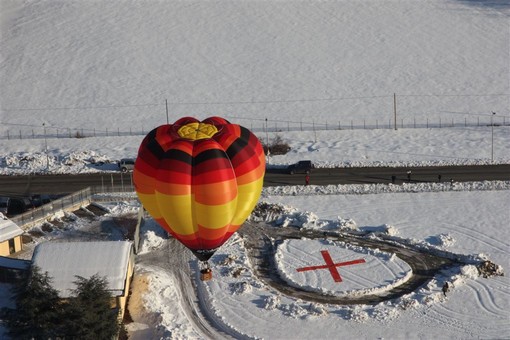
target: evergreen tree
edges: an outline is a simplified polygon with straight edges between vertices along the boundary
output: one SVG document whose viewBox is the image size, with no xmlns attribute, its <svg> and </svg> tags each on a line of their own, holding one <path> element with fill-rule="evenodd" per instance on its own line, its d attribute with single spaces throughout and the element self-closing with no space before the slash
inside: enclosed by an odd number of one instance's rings
<svg viewBox="0 0 510 340">
<path fill-rule="evenodd" d="M 6 324 L 9 329 L 9 335 L 15 339 L 41 339 L 56 338 L 55 329 L 54 325 L 59 322 L 62 311 L 58 293 L 51 285 L 51 279 L 47 272 L 42 274 L 39 268 L 34 266 L 26 281 L 15 289 L 14 293 L 16 304 L 16 309 L 6 311 Z"/>
<path fill-rule="evenodd" d="M 111 339 L 119 332 L 120 326 L 118 319 L 118 309 L 111 309 L 111 302 L 112 296 L 107 289 L 108 282 L 105 278 L 101 278 L 96 274 L 88 279 L 78 276 L 75 282 L 77 288 L 74 292 L 74 298 L 69 300 L 69 304 L 66 308 L 70 317 L 69 322 L 74 324 L 73 328 L 75 331 L 71 336 L 82 339 Z"/>
<path fill-rule="evenodd" d="M 6 322 L 10 336 L 14 339 L 39 339 L 43 340 L 50 339 L 113 339 L 120 331 L 121 325 L 118 319 L 118 309 L 111 309 L 111 295 L 107 288 L 108 283 L 106 278 L 100 278 L 97 274 L 87 279 L 77 276 L 76 287 L 71 298 L 64 299 L 60 298 L 57 290 L 51 286 L 51 278 L 46 271 L 43 275 L 35 265 L 26 281 L 16 289 L 14 293 L 16 304 L 16 309 L 3 309 L 2 317 Z"/>
</svg>

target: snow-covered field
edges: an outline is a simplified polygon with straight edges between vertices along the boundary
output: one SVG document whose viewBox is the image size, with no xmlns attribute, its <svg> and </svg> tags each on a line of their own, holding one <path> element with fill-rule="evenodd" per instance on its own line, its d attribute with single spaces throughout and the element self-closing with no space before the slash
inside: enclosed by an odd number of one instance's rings
<svg viewBox="0 0 510 340">
<path fill-rule="evenodd" d="M 215 114 L 255 130 L 261 140 L 271 140 L 278 134 L 293 147 L 288 155 L 270 157 L 269 164 L 286 164 L 309 158 L 319 166 L 350 165 L 428 165 L 510 163 L 510 1 L 478 1 L 268 1 L 30 1 L 0 0 L 0 140 L 0 174 L 54 173 L 115 170 L 113 165 L 92 166 L 93 161 L 111 161 L 124 157 L 134 157 L 143 135 L 134 135 L 166 122 L 166 99 L 170 123 L 184 115 L 204 118 Z M 198 283 L 200 299 L 212 321 L 236 337 L 278 339 L 365 338 L 510 338 L 510 282 L 507 276 L 482 279 L 472 265 L 445 272 L 411 295 L 376 305 L 342 306 L 312 303 L 284 296 L 254 277 L 241 239 L 236 235 L 213 257 L 214 281 Z M 509 182 L 458 185 L 437 190 L 419 186 L 398 193 L 365 186 L 296 187 L 265 189 L 261 200 L 286 206 L 285 219 L 306 228 L 341 226 L 364 230 L 389 230 L 394 238 L 435 251 L 442 250 L 474 259 L 490 258 L 508 273 L 510 267 Z M 408 269 L 390 255 L 362 253 L 370 266 L 379 263 L 369 279 L 360 275 L 361 265 L 339 268 L 344 282 L 332 283 L 328 269 L 306 279 L 292 268 L 317 265 L 324 261 L 318 251 L 327 249 L 335 262 L 350 256 L 345 245 L 302 239 L 280 248 L 279 270 L 293 285 L 338 292 L 374 288 L 373 280 L 388 281 L 388 287 L 405 280 Z M 161 338 L 182 339 L 207 337 L 191 324 L 180 307 L 183 298 L 173 275 L 154 266 L 138 267 L 129 309 L 135 322 L 130 328 L 133 339 Z M 396 96 L 397 122 L 441 123 L 443 128 L 350 130 L 349 125 L 390 125 L 394 118 L 394 92 Z M 170 242 L 160 228 L 149 222 L 143 231 L 145 255 L 163 250 Z M 136 204 L 120 203 L 112 207 L 113 215 L 138 209 Z M 109 137 L 61 138 L 83 131 L 88 135 L 108 133 Z M 454 282 L 453 288 L 445 299 L 440 289 L 444 281 Z M 329 131 L 299 131 L 327 124 Z M 364 282 L 361 287 L 347 288 L 351 281 Z M 239 278 L 230 275 L 242 267 Z M 131 136 L 113 136 L 122 133 L 136 132 Z M 305 253 L 296 254 L 294 243 Z M 1 289 L 2 303 L 8 298 Z M 233 262 L 222 262 L 231 255 Z M 330 130 L 339 124 L 342 130 Z"/>
<path fill-rule="evenodd" d="M 470 260 L 490 259 L 501 266 L 506 275 L 510 266 L 508 224 L 510 217 L 507 207 L 510 200 L 510 190 L 465 191 L 461 188 L 457 191 L 378 194 L 336 194 L 334 189 L 324 196 L 311 195 L 299 187 L 288 187 L 288 191 L 294 194 L 274 196 L 265 189 L 263 202 L 286 204 L 279 223 L 310 229 L 334 230 L 339 229 L 374 231 L 372 239 L 378 239 L 377 233 L 381 233 L 404 244 L 417 245 L 432 252 L 448 252 L 465 259 L 465 265 L 444 271 L 423 287 L 398 299 L 373 305 L 356 305 L 344 306 L 316 303 L 288 297 L 263 283 L 254 276 L 241 238 L 236 235 L 210 259 L 215 277 L 212 281 L 198 284 L 202 303 L 216 322 L 226 326 L 236 337 L 279 339 L 301 339 L 341 337 L 382 338 L 507 338 L 510 334 L 508 319 L 510 315 L 510 282 L 507 276 L 502 277 L 482 278 Z M 308 290 L 351 297 L 370 290 L 384 291 L 405 282 L 408 269 L 405 263 L 383 252 L 368 254 L 369 250 L 330 241 L 304 239 L 289 241 L 279 247 L 275 259 L 281 276 L 292 285 Z M 135 282 L 135 287 L 145 287 L 147 304 L 133 302 L 131 313 L 137 323 L 130 326 L 134 340 L 149 336 L 175 338 L 202 338 L 201 334 L 192 328 L 175 305 L 181 302 L 174 277 L 149 267 L 138 268 L 144 275 L 143 285 Z M 363 265 L 339 268 L 343 282 L 334 282 L 328 270 L 316 271 L 307 277 L 295 269 L 325 263 L 320 254 L 320 250 L 328 250 L 335 262 L 364 258 L 369 269 L 364 271 Z M 164 249 L 168 241 L 166 236 L 154 223 L 148 223 L 143 233 L 142 255 Z M 441 288 L 446 281 L 453 285 L 445 298 Z M 147 332 L 146 324 L 153 332 Z"/>
<path fill-rule="evenodd" d="M 1 0 L 0 113 L 0 136 L 16 136 L 22 133 L 43 135 L 43 124 L 49 134 L 101 133 L 146 131 L 166 121 L 166 99 L 170 122 L 188 114 L 202 119 L 212 114 L 238 122 L 249 128 L 261 128 L 268 118 L 268 128 L 312 127 L 312 123 L 332 126 L 356 124 L 386 125 L 394 120 L 393 94 L 397 93 L 397 121 L 439 124 L 474 122 L 490 123 L 491 111 L 497 123 L 509 122 L 510 81 L 509 76 L 509 2 L 505 0 L 477 1 L 448 0 L 314 1 L 158 1 L 154 0 L 90 1 L 33 1 Z"/>
</svg>

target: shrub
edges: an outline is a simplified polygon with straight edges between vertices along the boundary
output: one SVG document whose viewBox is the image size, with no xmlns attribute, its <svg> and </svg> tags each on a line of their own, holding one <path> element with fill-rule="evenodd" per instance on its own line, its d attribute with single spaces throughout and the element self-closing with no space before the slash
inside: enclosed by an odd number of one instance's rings
<svg viewBox="0 0 510 340">
<path fill-rule="evenodd" d="M 271 155 L 283 155 L 289 152 L 291 148 L 288 144 L 289 143 L 284 142 L 281 136 L 280 135 L 276 135 L 271 142 L 267 145 L 263 144 L 264 152 L 267 156 L 269 150 Z"/>
</svg>

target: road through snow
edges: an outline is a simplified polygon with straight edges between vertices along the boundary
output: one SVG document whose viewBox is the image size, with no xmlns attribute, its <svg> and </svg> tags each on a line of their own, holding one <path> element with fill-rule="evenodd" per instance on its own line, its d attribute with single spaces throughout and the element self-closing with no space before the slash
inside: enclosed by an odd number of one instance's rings
<svg viewBox="0 0 510 340">
<path fill-rule="evenodd" d="M 193 265 L 194 260 L 191 253 L 175 239 L 171 238 L 165 240 L 166 244 L 157 250 L 142 254 L 137 256 L 137 264 L 141 265 L 146 268 L 155 267 L 163 270 L 171 277 L 171 281 L 174 285 L 173 288 L 177 296 L 178 306 L 174 306 L 174 309 L 179 309 L 183 315 L 189 322 L 194 331 L 200 338 L 209 339 L 227 339 L 231 338 L 228 333 L 224 332 L 226 329 L 214 319 L 209 316 L 204 304 L 197 298 L 197 287 L 195 283 L 198 274 Z"/>
</svg>

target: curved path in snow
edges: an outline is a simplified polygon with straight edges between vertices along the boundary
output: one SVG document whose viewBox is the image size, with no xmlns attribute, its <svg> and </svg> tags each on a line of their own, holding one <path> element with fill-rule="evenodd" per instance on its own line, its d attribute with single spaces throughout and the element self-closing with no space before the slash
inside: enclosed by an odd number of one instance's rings
<svg viewBox="0 0 510 340">
<path fill-rule="evenodd" d="M 232 339 L 237 335 L 233 333 L 231 338 L 230 336 L 231 330 L 227 329 L 208 315 L 204 315 L 207 311 L 201 304 L 198 299 L 196 294 L 192 270 L 189 263 L 192 259 L 191 253 L 175 239 L 170 238 L 165 246 L 158 250 L 143 254 L 137 256 L 137 263 L 150 267 L 157 267 L 163 270 L 174 278 L 172 282 L 179 283 L 174 287 L 176 292 L 178 301 L 178 306 L 174 306 L 184 314 L 194 330 L 204 339 Z"/>
<path fill-rule="evenodd" d="M 281 228 L 271 227 L 264 223 L 247 223 L 238 232 L 243 238 L 256 275 L 267 284 L 284 294 L 304 300 L 322 303 L 345 305 L 358 304 L 375 304 L 411 293 L 434 277 L 438 271 L 459 264 L 452 260 L 414 249 L 405 248 L 388 242 L 372 240 L 354 235 L 339 235 L 335 233 L 325 233 L 321 231 L 307 230 L 303 232 L 293 227 Z M 295 287 L 289 286 L 277 273 L 274 255 L 277 245 L 285 239 L 294 238 L 299 239 L 303 237 L 312 239 L 325 238 L 347 242 L 354 245 L 372 248 L 376 248 L 389 253 L 394 253 L 412 267 L 413 275 L 408 281 L 381 294 L 364 295 L 357 297 L 337 297 L 308 291 Z"/>
</svg>

